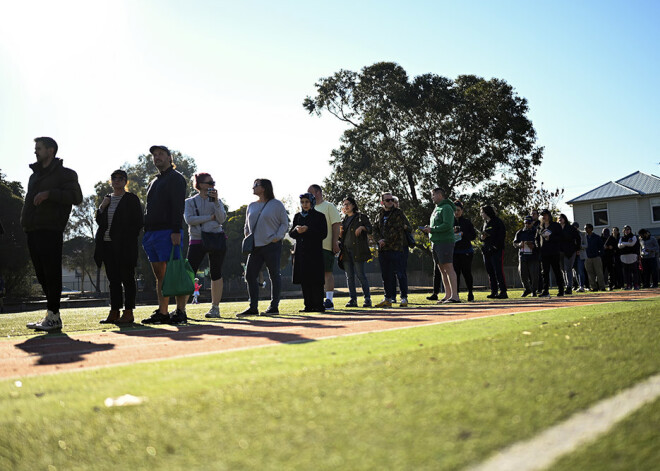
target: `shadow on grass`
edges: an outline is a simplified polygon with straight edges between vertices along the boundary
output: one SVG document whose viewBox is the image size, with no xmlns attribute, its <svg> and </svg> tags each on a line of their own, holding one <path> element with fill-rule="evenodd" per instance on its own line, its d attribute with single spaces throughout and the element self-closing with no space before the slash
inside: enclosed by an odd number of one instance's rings
<svg viewBox="0 0 660 471">
<path fill-rule="evenodd" d="M 16 347 L 32 355 L 40 356 L 36 363 L 40 365 L 47 365 L 79 362 L 83 360 L 85 355 L 111 350 L 116 346 L 111 343 L 96 343 L 83 340 L 73 339 L 64 334 L 59 333 L 55 334 L 48 334 L 32 337 L 21 343 L 16 345 Z"/>
<path fill-rule="evenodd" d="M 147 325 L 135 324 L 134 327 L 121 327 L 117 333 L 131 337 L 156 337 L 165 338 L 175 341 L 189 342 L 194 341 L 204 340 L 204 337 L 211 335 L 221 337 L 256 337 L 263 338 L 282 343 L 306 343 L 316 341 L 315 339 L 306 337 L 296 333 L 288 332 L 261 330 L 242 329 L 237 327 L 226 327 L 219 325 L 199 324 L 190 324 L 167 326 L 176 328 L 176 330 L 172 330 L 168 328 L 162 328 L 157 325 Z M 281 324 L 285 326 L 291 326 L 296 324 L 286 323 Z M 264 323 L 272 327 L 272 323 Z M 232 325 L 241 325 L 233 323 Z"/>
</svg>

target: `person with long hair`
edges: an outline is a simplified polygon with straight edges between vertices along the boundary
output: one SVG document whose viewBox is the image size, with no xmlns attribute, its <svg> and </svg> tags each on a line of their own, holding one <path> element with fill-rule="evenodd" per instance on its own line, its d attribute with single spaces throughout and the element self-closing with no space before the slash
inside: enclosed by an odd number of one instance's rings
<svg viewBox="0 0 660 471">
<path fill-rule="evenodd" d="M 301 211 L 295 214 L 289 235 L 295 242 L 293 257 L 293 270 L 292 279 L 293 283 L 301 285 L 305 307 L 300 312 L 324 312 L 324 290 L 325 276 L 323 260 L 323 240 L 327 237 L 328 230 L 326 218 L 323 214 L 315 210 L 315 196 L 310 193 L 300 194 Z"/>
<path fill-rule="evenodd" d="M 457 279 L 456 289 L 460 294 L 460 280 L 462 274 L 465 281 L 468 293 L 467 297 L 467 301 L 474 301 L 473 286 L 472 264 L 474 253 L 472 241 L 476 239 L 476 231 L 471 221 L 464 214 L 462 201 L 455 200 L 455 217 L 454 226 L 455 240 L 453 259 L 453 264 Z"/>
<path fill-rule="evenodd" d="M 194 185 L 198 193 L 193 197 L 186 199 L 185 205 L 184 218 L 189 227 L 189 245 L 187 258 L 195 274 L 203 260 L 208 255 L 211 280 L 211 307 L 205 315 L 206 318 L 220 318 L 219 305 L 222 297 L 223 287 L 222 266 L 226 252 L 226 238 L 222 225 L 226 219 L 226 210 L 215 186 L 215 182 L 209 173 L 202 172 L 197 174 L 193 177 Z M 205 245 L 203 239 L 206 232 L 208 241 L 215 240 L 216 246 Z"/>
<path fill-rule="evenodd" d="M 642 270 L 643 288 L 658 288 L 658 257 L 660 249 L 657 239 L 651 235 L 649 231 L 645 229 L 641 229 L 638 233 L 640 240 L 640 251 L 642 266 Z"/>
<path fill-rule="evenodd" d="M 558 287 L 558 291 L 557 296 L 564 296 L 564 284 L 563 277 L 560 266 L 560 260 L 561 252 L 560 245 L 562 230 L 560 224 L 554 221 L 551 213 L 548 209 L 544 209 L 541 213 L 542 221 L 539 227 L 539 240 L 541 248 L 541 261 L 543 277 L 543 288 L 540 297 L 550 297 L 549 291 L 550 283 L 550 270 L 552 267 Z"/>
<path fill-rule="evenodd" d="M 620 250 L 620 258 L 623 268 L 625 290 L 630 290 L 632 289 L 639 290 L 639 272 L 638 268 L 639 260 L 640 246 L 639 239 L 633 233 L 631 226 L 624 226 L 623 234 L 620 239 L 618 246 Z"/>
<path fill-rule="evenodd" d="M 275 199 L 272 183 L 269 179 L 259 178 L 254 181 L 252 189 L 257 201 L 250 203 L 247 209 L 243 235 L 247 237 L 252 235 L 254 239 L 254 247 L 248 257 L 245 275 L 249 296 L 249 307 L 236 316 L 241 317 L 259 315 L 258 304 L 258 297 L 259 285 L 258 280 L 259 274 L 265 264 L 269 274 L 271 289 L 271 299 L 269 307 L 262 313 L 266 315 L 279 315 L 279 305 L 281 293 L 281 280 L 280 267 L 282 247 L 282 240 L 287 233 L 289 221 L 285 207 L 280 200 Z"/>
<path fill-rule="evenodd" d="M 483 243 L 482 250 L 485 267 L 488 274 L 491 293 L 486 297 L 492 299 L 504 299 L 508 298 L 506 283 L 503 268 L 503 256 L 506 233 L 506 229 L 501 219 L 497 216 L 493 207 L 489 205 L 483 205 L 480 212 L 484 223 L 480 237 Z"/>
<path fill-rule="evenodd" d="M 135 269 L 138 257 L 138 237 L 143 224 L 142 208 L 138 196 L 126 190 L 128 181 L 127 173 L 120 169 L 114 171 L 111 175 L 111 181 L 112 193 L 105 196 L 96 214 L 98 229 L 96 233 L 94 258 L 98 266 L 104 265 L 109 284 L 111 309 L 106 319 L 99 322 L 104 323 L 130 324 L 134 322 L 134 312 L 136 301 L 136 290 Z M 119 315 L 123 306 L 124 311 Z"/>
<path fill-rule="evenodd" d="M 369 245 L 368 236 L 372 231 L 372 226 L 368 217 L 359 211 L 357 201 L 351 196 L 347 196 L 342 203 L 342 211 L 344 215 L 340 232 L 341 251 L 340 256 L 346 275 L 350 298 L 345 307 L 358 307 L 355 277 L 360 281 L 364 297 L 363 307 L 372 307 L 370 292 L 370 287 L 365 272 L 365 263 L 372 257 Z"/>
<path fill-rule="evenodd" d="M 566 215 L 562 213 L 559 217 L 559 223 L 562 229 L 560 242 L 561 260 L 560 266 L 562 271 L 565 287 L 565 294 L 569 295 L 572 294 L 573 280 L 573 268 L 577 254 L 581 247 L 581 238 L 577 229 L 571 224 Z"/>
</svg>

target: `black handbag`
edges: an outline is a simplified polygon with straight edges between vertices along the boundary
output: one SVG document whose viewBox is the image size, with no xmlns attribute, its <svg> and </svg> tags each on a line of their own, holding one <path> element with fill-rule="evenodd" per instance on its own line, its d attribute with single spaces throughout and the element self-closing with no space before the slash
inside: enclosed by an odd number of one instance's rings
<svg viewBox="0 0 660 471">
<path fill-rule="evenodd" d="M 216 233 L 212 232 L 206 232 L 202 231 L 201 234 L 202 241 L 202 245 L 206 251 L 211 252 L 217 252 L 226 251 L 226 240 L 227 238 L 224 232 L 220 232 Z M 197 216 L 200 216 L 198 208 L 195 200 L 193 198 L 193 202 Z"/>
</svg>

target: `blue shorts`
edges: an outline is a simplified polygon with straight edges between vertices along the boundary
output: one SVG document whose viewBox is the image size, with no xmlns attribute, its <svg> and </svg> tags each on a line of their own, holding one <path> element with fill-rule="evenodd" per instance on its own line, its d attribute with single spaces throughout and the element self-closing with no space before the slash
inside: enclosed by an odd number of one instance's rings
<svg viewBox="0 0 660 471">
<path fill-rule="evenodd" d="M 151 231 L 145 231 L 142 244 L 145 251 L 150 262 L 165 262 L 169 261 L 172 248 L 171 236 L 172 232 L 169 228 L 165 230 Z M 179 259 L 181 251 L 181 245 L 179 248 L 174 250 L 174 259 Z M 181 240 L 183 243 L 183 230 L 180 230 Z"/>
</svg>

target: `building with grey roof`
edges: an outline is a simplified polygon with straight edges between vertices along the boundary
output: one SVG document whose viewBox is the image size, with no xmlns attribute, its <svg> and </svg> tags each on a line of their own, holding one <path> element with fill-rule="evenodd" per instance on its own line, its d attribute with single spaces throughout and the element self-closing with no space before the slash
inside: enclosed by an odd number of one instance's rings
<svg viewBox="0 0 660 471">
<path fill-rule="evenodd" d="M 596 232 L 600 233 L 601 228 L 616 226 L 622 229 L 624 225 L 630 225 L 636 234 L 642 227 L 648 229 L 654 237 L 660 237 L 660 177 L 638 171 L 616 181 L 606 183 L 567 202 L 573 209 L 574 218 L 583 227 L 585 223 L 592 223 Z"/>
</svg>

